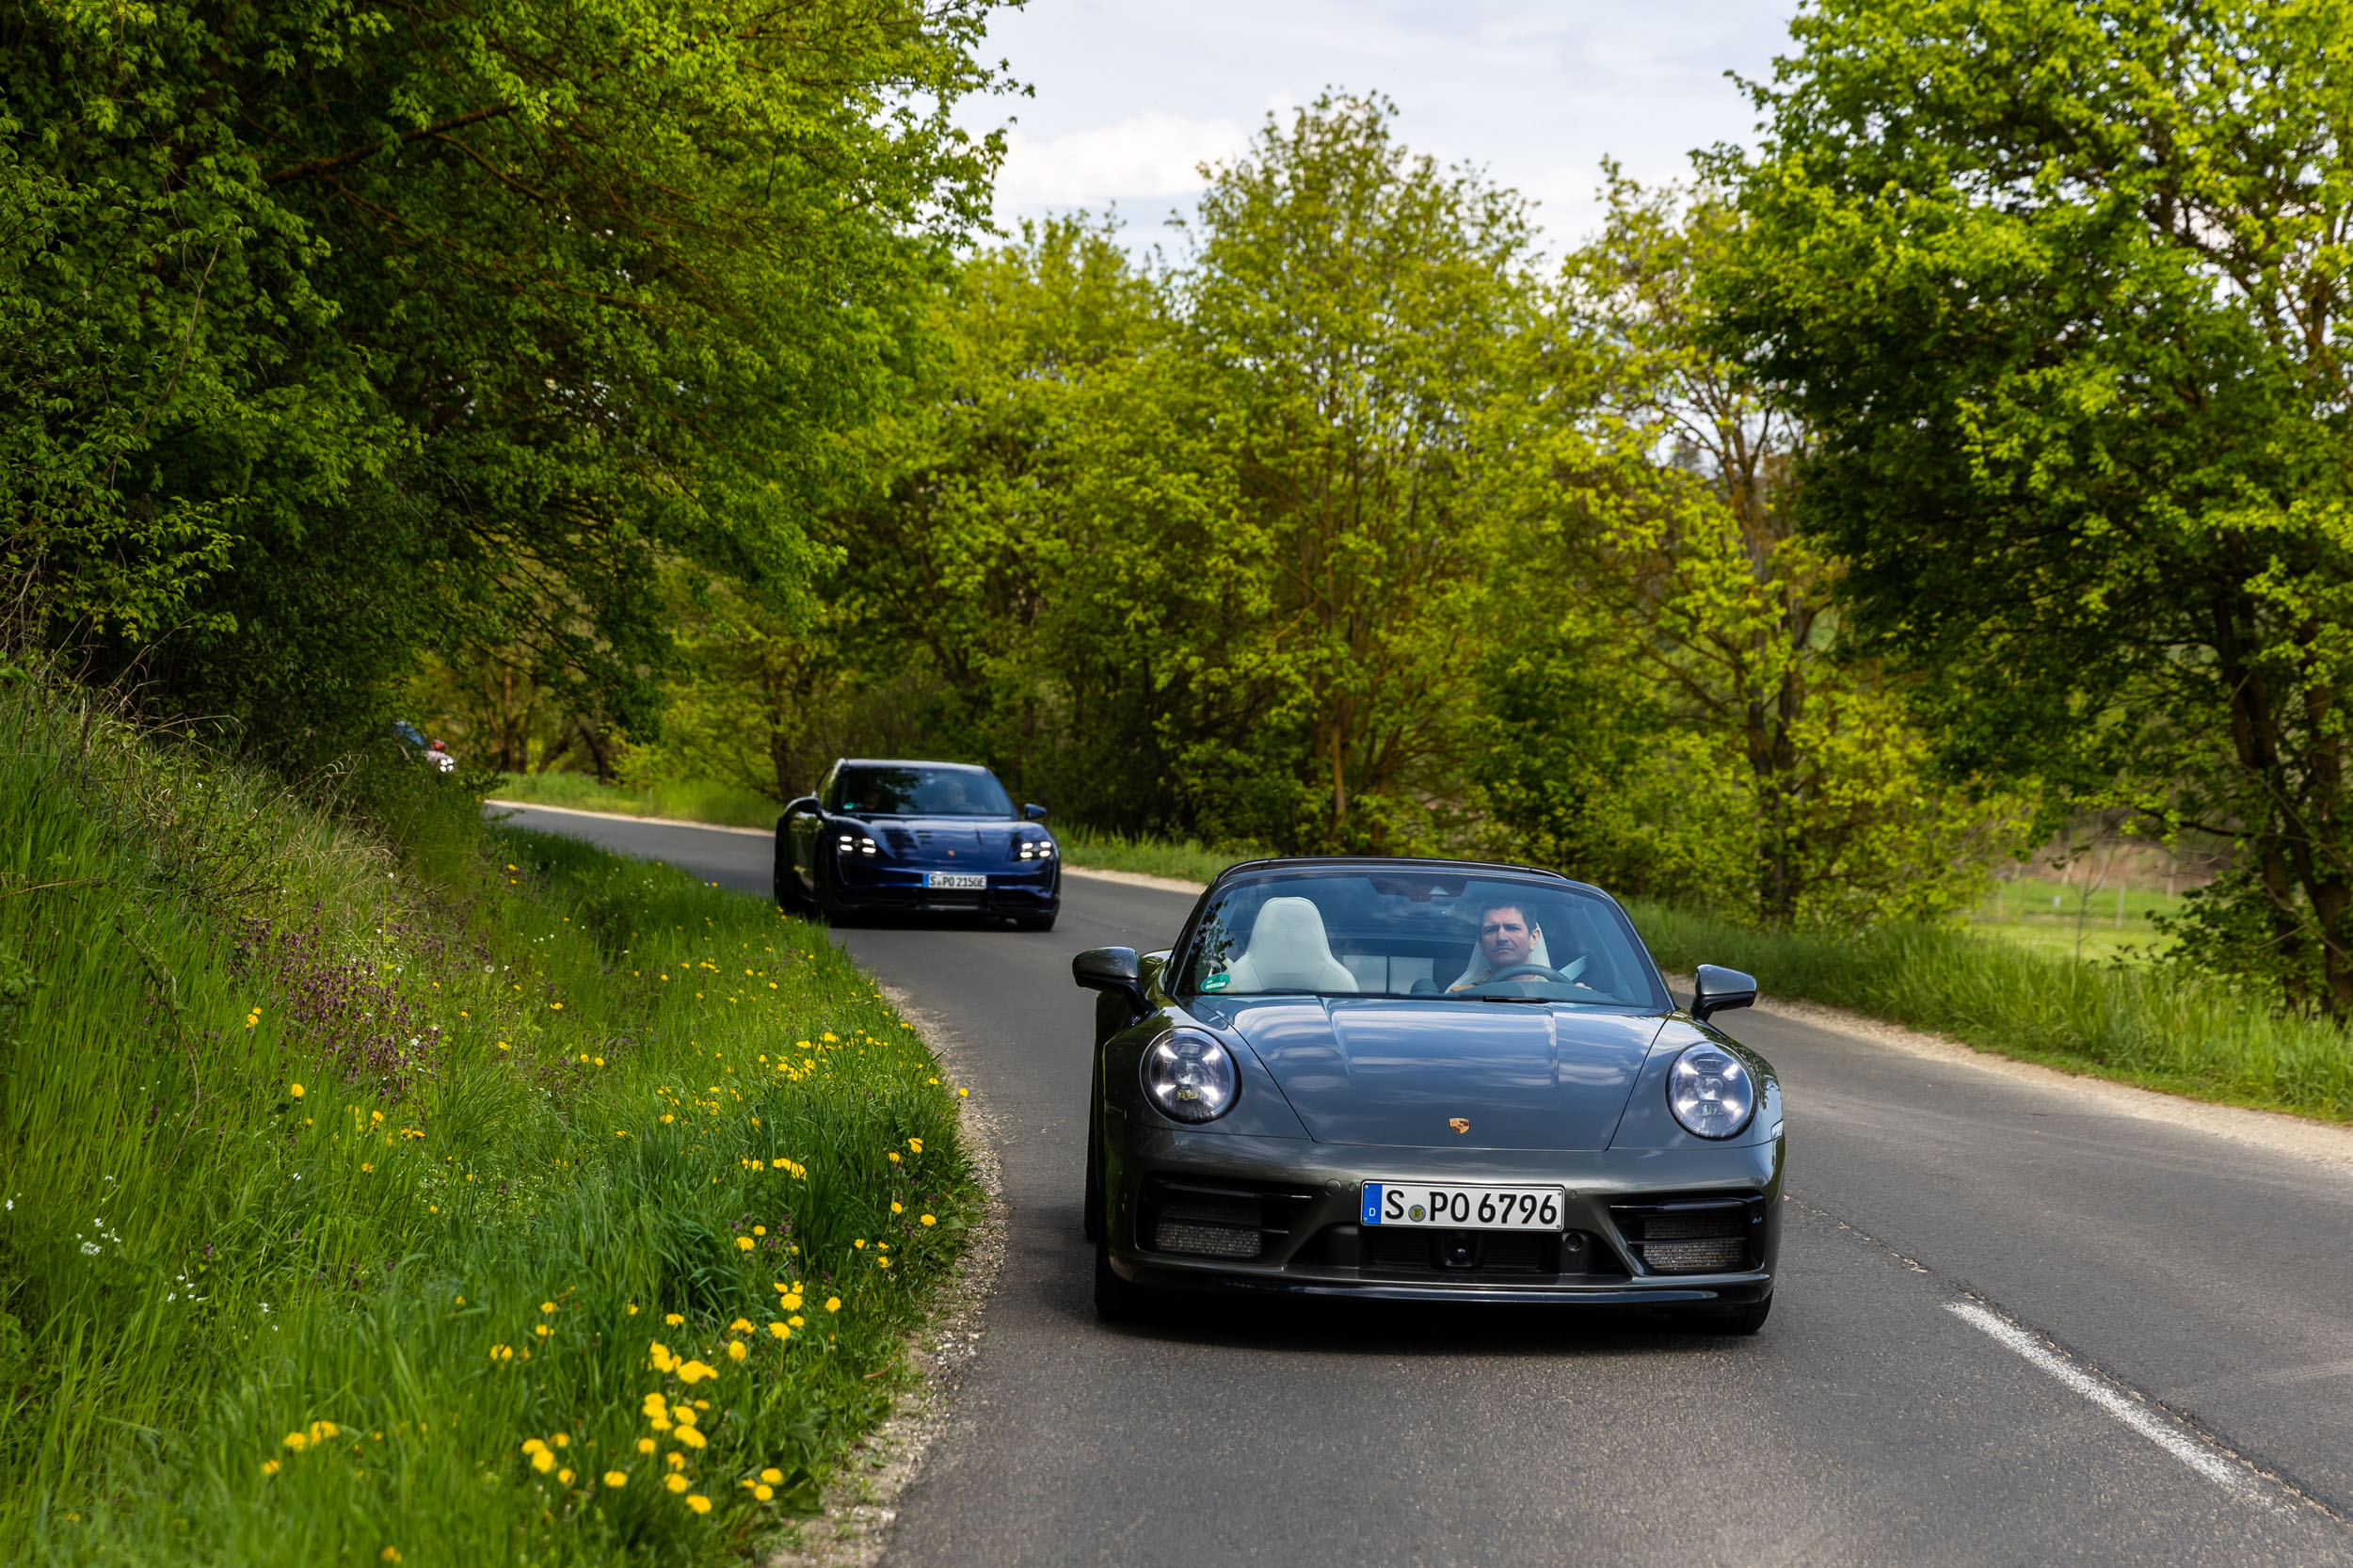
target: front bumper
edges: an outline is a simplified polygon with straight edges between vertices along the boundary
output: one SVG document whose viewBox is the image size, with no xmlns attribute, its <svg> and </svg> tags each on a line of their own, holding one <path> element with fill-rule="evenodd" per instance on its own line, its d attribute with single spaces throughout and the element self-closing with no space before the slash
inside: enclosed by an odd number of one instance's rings
<svg viewBox="0 0 2353 1568">
<path fill-rule="evenodd" d="M 860 864 L 838 876 L 834 891 L 835 901 L 843 910 L 957 912 L 1012 916 L 1042 915 L 1059 908 L 1059 864 L 1050 862 L 1039 870 L 1024 864 L 1016 870 L 988 869 L 986 889 L 942 889 L 924 887 L 926 869 L 906 869 L 882 864 Z"/>
<path fill-rule="evenodd" d="M 1671 1304 L 1757 1303 L 1772 1294 L 1780 1235 L 1784 1140 L 1746 1145 L 1607 1151 L 1462 1150 L 1323 1144 L 1299 1140 L 1167 1130 L 1108 1112 L 1104 1212 L 1111 1268 L 1126 1280 L 1160 1289 L 1425 1301 Z M 1441 1231 L 1363 1226 L 1358 1205 L 1365 1181 L 1558 1182 L 1568 1193 L 1561 1232 Z M 1655 1267 L 1645 1254 L 1675 1252 L 1656 1231 L 1683 1235 L 1695 1228 L 1723 1233 L 1715 1268 Z M 1253 1257 L 1203 1256 L 1185 1247 L 1240 1246 L 1255 1226 L 1260 1248 Z"/>
</svg>

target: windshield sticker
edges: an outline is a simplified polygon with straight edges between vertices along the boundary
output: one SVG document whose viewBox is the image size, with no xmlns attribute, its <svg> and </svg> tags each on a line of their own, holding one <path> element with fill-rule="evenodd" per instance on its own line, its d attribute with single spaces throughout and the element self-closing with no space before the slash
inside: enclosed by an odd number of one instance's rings
<svg viewBox="0 0 2353 1568">
<path fill-rule="evenodd" d="M 1209 976 L 1202 984 L 1201 990 L 1212 992 L 1225 990 L 1230 983 L 1230 976 L 1225 973 L 1219 973 Z"/>
</svg>

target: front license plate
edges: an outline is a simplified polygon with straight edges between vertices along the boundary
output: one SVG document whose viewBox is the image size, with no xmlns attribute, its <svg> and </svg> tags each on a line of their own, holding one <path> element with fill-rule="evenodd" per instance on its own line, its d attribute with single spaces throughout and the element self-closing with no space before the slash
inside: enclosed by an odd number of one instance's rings
<svg viewBox="0 0 2353 1568">
<path fill-rule="evenodd" d="M 1455 1185 L 1395 1182 L 1366 1182 L 1363 1189 L 1362 1218 L 1363 1224 L 1413 1228 L 1469 1228 L 1557 1231 L 1562 1227 L 1564 1189 L 1555 1186 Z"/>
<path fill-rule="evenodd" d="M 924 886 L 928 888 L 948 889 L 985 889 L 988 884 L 986 874 L 933 872 L 926 873 Z"/>
</svg>

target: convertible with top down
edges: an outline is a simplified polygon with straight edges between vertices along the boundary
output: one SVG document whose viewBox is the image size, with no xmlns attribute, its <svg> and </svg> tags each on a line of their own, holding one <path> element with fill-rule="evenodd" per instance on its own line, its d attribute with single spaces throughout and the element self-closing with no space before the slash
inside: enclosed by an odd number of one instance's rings
<svg viewBox="0 0 2353 1568">
<path fill-rule="evenodd" d="M 1083 1220 L 1096 1250 L 1096 1304 L 1106 1319 L 1132 1318 L 1174 1291 L 1651 1305 L 1697 1329 L 1750 1334 L 1765 1322 L 1773 1296 L 1785 1162 L 1783 1095 L 1770 1064 L 1708 1022 L 1756 996 L 1750 976 L 1702 965 L 1690 1005 L 1679 1006 L 1621 906 L 1602 890 L 1539 869 L 1477 862 L 1351 857 L 1265 860 L 1232 866 L 1205 891 L 1169 952 L 1093 949 L 1073 960 L 1076 982 L 1097 992 Z"/>
</svg>

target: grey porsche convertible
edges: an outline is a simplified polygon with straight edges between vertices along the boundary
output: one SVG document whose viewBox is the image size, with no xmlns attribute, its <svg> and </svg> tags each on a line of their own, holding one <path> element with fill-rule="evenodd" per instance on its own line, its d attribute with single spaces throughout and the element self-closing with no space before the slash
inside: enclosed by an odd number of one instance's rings
<svg viewBox="0 0 2353 1568">
<path fill-rule="evenodd" d="M 1075 980 L 1098 993 L 1084 1212 L 1096 1251 L 1096 1305 L 1106 1319 L 1134 1318 L 1172 1292 L 1210 1290 L 1421 1300 L 1646 1304 L 1707 1332 L 1753 1333 L 1766 1321 L 1774 1287 L 1785 1151 L 1781 1089 L 1769 1064 L 1706 1021 L 1755 999 L 1750 976 L 1702 965 L 1690 1006 L 1679 1007 L 1621 906 L 1602 890 L 1536 868 L 1426 859 L 1290 858 L 1232 866 L 1203 894 L 1170 952 L 1095 949 L 1074 959 Z"/>
</svg>

